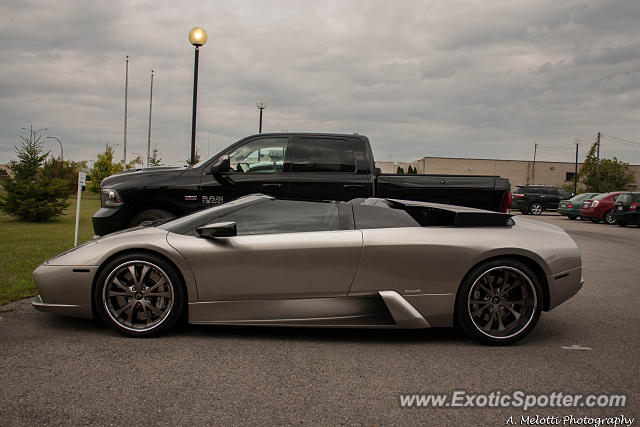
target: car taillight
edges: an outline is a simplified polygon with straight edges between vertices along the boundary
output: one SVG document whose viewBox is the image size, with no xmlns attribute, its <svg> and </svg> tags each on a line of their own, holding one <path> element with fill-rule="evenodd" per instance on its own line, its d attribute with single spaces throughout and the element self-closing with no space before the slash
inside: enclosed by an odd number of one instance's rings
<svg viewBox="0 0 640 427">
<path fill-rule="evenodd" d="M 512 203 L 511 196 L 511 191 L 507 191 L 503 193 L 503 197 L 501 203 L 501 212 L 508 212 L 511 208 Z"/>
<path fill-rule="evenodd" d="M 568 202 L 568 208 L 573 208 L 573 204 L 570 202 Z"/>
<path fill-rule="evenodd" d="M 639 203 L 635 202 L 630 205 L 629 210 L 636 210 L 638 208 L 638 204 Z"/>
<path fill-rule="evenodd" d="M 592 203 L 592 207 L 597 207 L 599 205 L 599 201 L 595 200 L 597 201 L 595 201 Z"/>
<path fill-rule="evenodd" d="M 517 199 L 521 199 L 525 196 L 522 194 L 514 194 L 513 196 Z"/>
</svg>

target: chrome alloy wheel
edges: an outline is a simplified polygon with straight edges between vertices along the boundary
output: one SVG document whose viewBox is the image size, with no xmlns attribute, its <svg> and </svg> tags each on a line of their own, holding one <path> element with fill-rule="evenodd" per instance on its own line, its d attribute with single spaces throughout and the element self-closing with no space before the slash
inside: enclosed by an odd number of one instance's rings
<svg viewBox="0 0 640 427">
<path fill-rule="evenodd" d="M 526 274 L 516 268 L 505 266 L 500 266 L 489 269 L 476 279 L 469 292 L 467 301 L 468 313 L 474 326 L 483 334 L 494 339 L 507 339 L 515 336 L 527 328 L 535 315 L 537 304 L 536 288 Z"/>
<path fill-rule="evenodd" d="M 174 301 L 174 288 L 169 276 L 159 267 L 147 261 L 135 260 L 120 264 L 108 275 L 102 290 L 102 301 L 106 312 L 111 319 L 121 327 L 127 330 L 137 332 L 145 332 L 156 328 L 166 320 L 173 309 Z"/>
<path fill-rule="evenodd" d="M 615 224 L 616 222 L 616 220 L 614 214 L 614 210 L 609 210 L 611 211 L 606 212 L 603 219 L 606 224 Z"/>
<path fill-rule="evenodd" d="M 540 215 L 542 212 L 542 204 L 540 203 L 535 202 L 531 204 L 529 209 L 531 214 L 536 215 Z"/>
</svg>

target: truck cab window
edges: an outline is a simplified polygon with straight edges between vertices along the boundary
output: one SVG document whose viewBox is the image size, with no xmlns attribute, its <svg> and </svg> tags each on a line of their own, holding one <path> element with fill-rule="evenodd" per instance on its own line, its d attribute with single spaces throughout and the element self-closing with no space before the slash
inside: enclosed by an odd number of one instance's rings
<svg viewBox="0 0 640 427">
<path fill-rule="evenodd" d="M 286 155 L 286 150 L 288 142 L 288 138 L 280 137 L 282 138 L 263 138 L 251 141 L 229 154 L 230 158 L 231 168 L 238 173 L 278 173 L 283 171 Z"/>
<path fill-rule="evenodd" d="M 354 156 L 354 152 L 349 141 L 342 139 L 319 138 L 309 137 L 302 137 L 297 139 L 294 145 L 294 153 L 293 172 L 345 172 L 354 173 L 356 170 Z"/>
</svg>

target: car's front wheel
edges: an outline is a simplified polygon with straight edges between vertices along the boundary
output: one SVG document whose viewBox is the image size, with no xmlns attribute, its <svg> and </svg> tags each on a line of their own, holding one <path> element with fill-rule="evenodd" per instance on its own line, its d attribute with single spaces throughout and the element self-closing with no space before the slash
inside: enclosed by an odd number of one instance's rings
<svg viewBox="0 0 640 427">
<path fill-rule="evenodd" d="M 607 224 L 615 224 L 616 222 L 614 211 L 615 210 L 608 210 L 610 211 L 606 212 L 603 218 L 603 221 Z"/>
<path fill-rule="evenodd" d="M 113 259 L 102 270 L 97 280 L 94 295 L 95 306 L 102 320 L 116 331 L 125 335 L 139 337 L 156 336 L 172 327 L 181 316 L 184 307 L 185 295 L 181 277 L 172 264 L 157 256 L 145 253 L 130 253 Z"/>
<path fill-rule="evenodd" d="M 529 205 L 529 213 L 533 214 L 534 215 L 539 215 L 542 213 L 543 209 L 542 204 L 538 202 L 534 202 Z"/>
<path fill-rule="evenodd" d="M 498 345 L 511 344 L 521 339 L 531 332 L 538 320 L 543 306 L 541 285 L 535 273 L 526 265 L 516 260 L 506 258 L 485 262 L 476 267 L 466 276 L 458 292 L 456 303 L 456 312 L 457 322 L 465 333 L 472 338 L 485 344 Z"/>
</svg>

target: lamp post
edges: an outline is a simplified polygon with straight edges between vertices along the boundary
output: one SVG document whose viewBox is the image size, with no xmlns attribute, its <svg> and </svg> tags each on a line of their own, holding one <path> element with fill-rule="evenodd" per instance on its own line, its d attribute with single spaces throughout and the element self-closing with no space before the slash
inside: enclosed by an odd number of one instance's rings
<svg viewBox="0 0 640 427">
<path fill-rule="evenodd" d="M 207 40 L 207 33 L 203 28 L 197 27 L 193 27 L 189 33 L 189 41 L 195 48 L 194 71 L 193 99 L 192 116 L 192 127 L 191 150 L 191 154 L 190 158 L 192 167 L 195 163 L 196 135 L 196 120 L 197 98 L 198 69 L 199 55 L 199 48 L 205 44 Z"/>
<path fill-rule="evenodd" d="M 257 102 L 256 105 L 260 112 L 259 119 L 259 133 L 262 133 L 262 125 L 263 109 L 265 109 L 267 105 L 267 103 L 263 100 L 261 100 Z"/>
<path fill-rule="evenodd" d="M 47 139 L 55 139 L 59 143 L 61 151 L 61 160 L 64 161 L 63 151 L 63 147 L 61 142 L 59 138 L 52 136 L 48 136 Z"/>
</svg>

